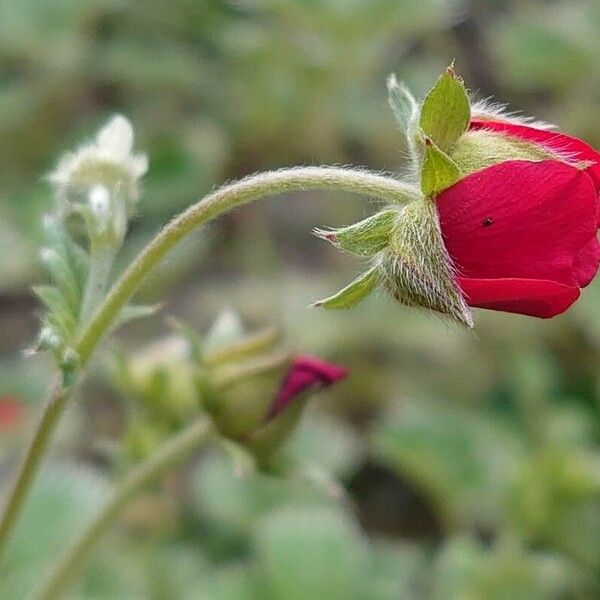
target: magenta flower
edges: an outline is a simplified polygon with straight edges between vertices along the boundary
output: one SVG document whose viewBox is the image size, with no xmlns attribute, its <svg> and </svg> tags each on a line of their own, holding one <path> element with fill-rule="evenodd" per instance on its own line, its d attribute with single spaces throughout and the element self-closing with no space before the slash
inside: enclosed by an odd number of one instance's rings
<svg viewBox="0 0 600 600">
<path fill-rule="evenodd" d="M 283 379 L 280 387 L 267 415 L 267 421 L 275 418 L 302 393 L 327 387 L 347 376 L 348 372 L 345 368 L 323 361 L 317 358 L 305 355 L 301 355 L 294 358 L 286 374 Z"/>
</svg>

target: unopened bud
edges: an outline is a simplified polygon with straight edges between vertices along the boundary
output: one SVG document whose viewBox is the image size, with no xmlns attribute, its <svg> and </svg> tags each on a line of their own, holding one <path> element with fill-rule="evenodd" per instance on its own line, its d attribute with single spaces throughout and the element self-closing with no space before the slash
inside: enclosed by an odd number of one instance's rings
<svg viewBox="0 0 600 600">
<path fill-rule="evenodd" d="M 60 366 L 63 377 L 63 385 L 67 387 L 71 386 L 74 382 L 81 366 L 81 360 L 79 355 L 73 348 L 66 348 L 63 353 L 60 362 Z"/>
</svg>

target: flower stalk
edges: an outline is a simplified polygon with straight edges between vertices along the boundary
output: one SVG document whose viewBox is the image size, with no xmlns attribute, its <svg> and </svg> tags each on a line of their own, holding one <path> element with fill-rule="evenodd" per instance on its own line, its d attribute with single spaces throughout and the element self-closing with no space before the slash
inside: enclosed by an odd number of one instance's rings
<svg viewBox="0 0 600 600">
<path fill-rule="evenodd" d="M 267 196 L 305 190 L 334 190 L 366 195 L 388 203 L 383 211 L 353 225 L 335 230 L 316 230 L 316 235 L 345 251 L 369 259 L 368 269 L 340 292 L 315 304 L 326 308 L 349 308 L 382 287 L 402 304 L 432 310 L 471 327 L 473 306 L 545 318 L 565 312 L 594 277 L 600 264 L 600 244 L 597 239 L 598 191 L 600 187 L 600 154 L 579 139 L 548 131 L 545 126 L 520 120 L 472 102 L 466 87 L 450 64 L 420 104 L 393 76 L 387 81 L 391 105 L 407 141 L 412 160 L 407 182 L 368 171 L 334 167 L 300 167 L 257 174 L 217 189 L 168 223 L 135 259 L 106 294 L 112 262 L 123 241 L 129 220 L 140 194 L 140 180 L 147 168 L 146 155 L 133 153 L 133 129 L 125 117 L 116 116 L 91 143 L 64 157 L 50 178 L 65 214 L 82 217 L 90 246 L 84 249 L 54 226 L 54 245 L 43 253 L 54 283 L 35 290 L 48 309 L 37 348 L 52 351 L 63 372 L 63 383 L 52 392 L 0 520 L 0 558 L 58 420 L 101 340 L 123 320 L 148 313 L 153 309 L 126 305 L 167 252 L 196 228 L 233 209 Z M 87 552 L 127 502 L 142 487 L 190 451 L 207 434 L 200 423 L 175 439 L 130 475 L 86 533 L 68 553 L 38 597 L 53 598 L 67 585 Z M 253 440 L 255 447 L 271 447 L 283 428 Z M 294 374 L 288 385 L 300 389 L 315 372 Z"/>
<path fill-rule="evenodd" d="M 257 174 L 218 189 L 190 207 L 164 227 L 138 256 L 114 285 L 97 309 L 73 349 L 79 360 L 78 370 L 68 388 L 59 387 L 52 393 L 24 459 L 17 478 L 0 520 L 0 559 L 37 470 L 52 434 L 77 382 L 81 381 L 88 363 L 96 347 L 113 325 L 125 305 L 167 252 L 196 228 L 235 208 L 266 196 L 305 190 L 328 190 L 343 191 L 370 196 L 388 203 L 399 204 L 410 202 L 417 192 L 412 186 L 390 177 L 362 170 L 332 167 L 306 167 L 286 169 Z"/>
</svg>

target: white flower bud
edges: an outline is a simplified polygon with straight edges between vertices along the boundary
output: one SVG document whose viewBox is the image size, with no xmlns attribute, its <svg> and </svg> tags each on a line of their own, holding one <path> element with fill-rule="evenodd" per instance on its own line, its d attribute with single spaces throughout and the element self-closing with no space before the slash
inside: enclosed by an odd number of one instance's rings
<svg viewBox="0 0 600 600">
<path fill-rule="evenodd" d="M 109 193 L 118 188 L 130 214 L 140 194 L 139 181 L 147 170 L 148 164 L 146 154 L 133 154 L 134 131 L 130 123 L 123 115 L 115 115 L 99 132 L 93 142 L 84 145 L 74 152 L 66 154 L 59 162 L 55 170 L 47 177 L 53 185 L 59 198 L 75 204 L 83 197 L 89 197 L 90 190 L 98 186 L 103 186 Z"/>
<path fill-rule="evenodd" d="M 133 154 L 134 132 L 130 123 L 123 115 L 116 115 L 99 131 L 95 140 L 64 156 L 56 168 L 48 177 L 54 188 L 58 200 L 66 205 L 67 210 L 71 210 L 81 215 L 86 222 L 89 237 L 92 244 L 97 243 L 116 245 L 121 243 L 127 227 L 127 222 L 140 195 L 139 181 L 146 171 L 148 166 L 146 154 Z"/>
</svg>

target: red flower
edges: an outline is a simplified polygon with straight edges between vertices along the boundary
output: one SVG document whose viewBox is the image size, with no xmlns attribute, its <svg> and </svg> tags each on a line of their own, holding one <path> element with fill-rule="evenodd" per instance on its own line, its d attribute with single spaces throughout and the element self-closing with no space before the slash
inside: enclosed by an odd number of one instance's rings
<svg viewBox="0 0 600 600">
<path fill-rule="evenodd" d="M 553 148 L 572 153 L 576 159 L 595 161 L 585 171 L 555 159 L 536 162 L 517 160 L 502 162 L 467 176 L 440 194 L 437 199 L 441 230 L 447 250 L 457 271 L 457 281 L 470 306 L 548 318 L 565 311 L 579 296 L 580 288 L 588 285 L 597 272 L 600 261 L 600 246 L 596 237 L 598 218 L 598 183 L 600 179 L 600 155 L 581 141 L 559 134 L 510 123 L 475 121 L 473 127 L 492 128 L 536 142 L 552 144 Z"/>
<path fill-rule="evenodd" d="M 4 430 L 12 428 L 23 416 L 25 409 L 24 405 L 15 397 L 7 395 L 0 398 L 0 430 Z"/>
<path fill-rule="evenodd" d="M 270 408 L 267 418 L 269 420 L 277 416 L 295 399 L 302 393 L 326 387 L 344 378 L 348 373 L 346 369 L 310 356 L 297 356 L 293 360 L 282 382 L 279 390 Z"/>
</svg>

